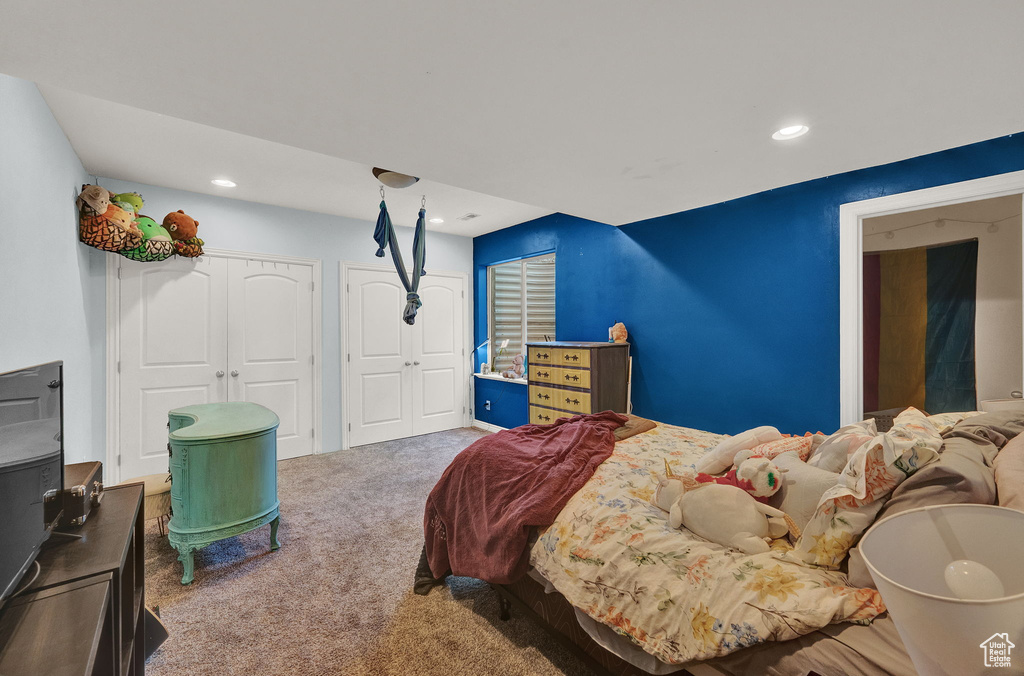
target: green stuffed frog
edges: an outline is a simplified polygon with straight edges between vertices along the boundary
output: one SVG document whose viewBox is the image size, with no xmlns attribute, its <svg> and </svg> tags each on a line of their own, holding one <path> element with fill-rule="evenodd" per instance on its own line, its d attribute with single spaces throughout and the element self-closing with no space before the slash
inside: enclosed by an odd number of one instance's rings
<svg viewBox="0 0 1024 676">
<path fill-rule="evenodd" d="M 142 231 L 144 241 L 137 247 L 120 253 L 129 259 L 144 262 L 153 262 L 163 260 L 174 254 L 175 250 L 170 234 L 163 226 L 147 216 L 138 216 L 134 224 Z"/>
</svg>

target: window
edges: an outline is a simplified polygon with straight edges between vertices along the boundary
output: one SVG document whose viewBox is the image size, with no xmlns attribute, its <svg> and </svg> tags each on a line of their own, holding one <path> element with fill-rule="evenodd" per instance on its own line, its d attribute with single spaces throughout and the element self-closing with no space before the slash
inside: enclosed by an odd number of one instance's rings
<svg viewBox="0 0 1024 676">
<path fill-rule="evenodd" d="M 500 264 L 488 267 L 489 355 L 492 370 L 500 372 L 510 367 L 514 356 L 525 352 L 525 342 L 555 340 L 555 255 L 552 253 Z M 499 357 L 500 346 L 506 339 L 508 343 Z"/>
</svg>

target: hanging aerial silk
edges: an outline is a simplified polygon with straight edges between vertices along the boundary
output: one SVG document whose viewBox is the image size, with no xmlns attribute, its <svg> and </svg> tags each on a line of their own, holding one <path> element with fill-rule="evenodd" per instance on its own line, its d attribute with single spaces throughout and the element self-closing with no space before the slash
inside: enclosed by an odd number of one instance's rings
<svg viewBox="0 0 1024 676">
<path fill-rule="evenodd" d="M 414 324 L 418 309 L 422 304 L 418 292 L 420 277 L 426 274 L 424 267 L 425 259 L 425 207 L 420 208 L 416 225 L 413 246 L 413 272 L 411 282 L 405 267 L 385 201 L 381 200 L 379 213 L 373 237 L 379 247 L 375 255 L 384 258 L 384 249 L 390 247 L 393 262 L 403 285 L 407 292 L 407 303 L 403 313 L 403 320 L 410 325 Z"/>
<path fill-rule="evenodd" d="M 913 405 L 930 413 L 974 410 L 976 405 L 975 356 L 975 326 L 978 241 L 972 240 L 954 244 L 865 254 L 863 271 L 864 351 L 864 405 L 866 412 Z"/>
</svg>

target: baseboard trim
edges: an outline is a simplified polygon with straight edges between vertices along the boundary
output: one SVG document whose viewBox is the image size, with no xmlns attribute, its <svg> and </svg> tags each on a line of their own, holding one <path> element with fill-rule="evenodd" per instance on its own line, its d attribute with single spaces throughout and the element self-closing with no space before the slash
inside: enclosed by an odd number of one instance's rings
<svg viewBox="0 0 1024 676">
<path fill-rule="evenodd" d="M 474 419 L 472 423 L 472 427 L 485 431 L 492 432 L 497 432 L 506 430 L 507 428 L 502 427 L 489 423 L 475 419 Z"/>
</svg>

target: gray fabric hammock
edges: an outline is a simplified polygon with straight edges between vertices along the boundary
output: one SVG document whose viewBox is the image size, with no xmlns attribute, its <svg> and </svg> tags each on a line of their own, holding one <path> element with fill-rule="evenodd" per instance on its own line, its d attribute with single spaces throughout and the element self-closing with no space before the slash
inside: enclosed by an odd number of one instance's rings
<svg viewBox="0 0 1024 676">
<path fill-rule="evenodd" d="M 420 208 L 416 225 L 413 246 L 413 271 L 411 283 L 407 272 L 398 245 L 391 220 L 384 200 L 382 198 L 379 214 L 373 236 L 379 248 L 375 254 L 378 257 L 384 257 L 386 248 L 390 248 L 392 259 L 403 285 L 407 292 L 407 303 L 403 313 L 403 320 L 410 325 L 414 325 L 417 312 L 422 303 L 417 292 L 421 276 L 427 274 L 424 268 L 425 258 L 425 208 Z"/>
</svg>

